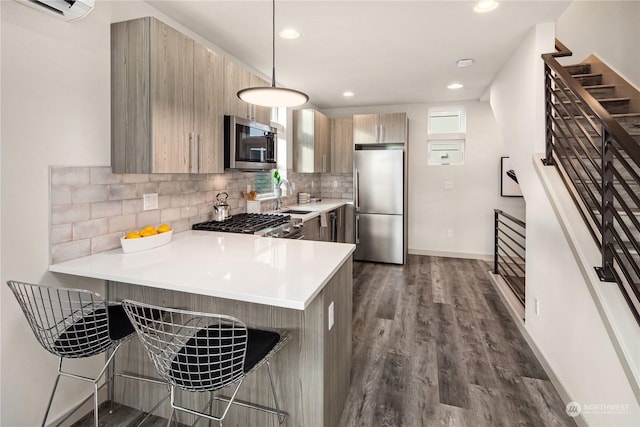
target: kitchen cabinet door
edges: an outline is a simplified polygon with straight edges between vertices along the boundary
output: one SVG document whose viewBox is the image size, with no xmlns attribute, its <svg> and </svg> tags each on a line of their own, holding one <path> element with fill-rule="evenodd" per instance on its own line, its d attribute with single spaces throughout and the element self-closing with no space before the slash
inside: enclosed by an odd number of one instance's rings
<svg viewBox="0 0 640 427">
<path fill-rule="evenodd" d="M 399 143 L 405 143 L 407 138 L 407 120 L 406 113 L 385 113 L 381 114 L 362 114 L 353 116 L 353 144 L 359 144 Z"/>
<path fill-rule="evenodd" d="M 111 85 L 112 169 L 114 173 L 190 173 L 222 171 L 222 123 L 220 101 L 222 92 L 218 86 L 222 75 L 220 58 L 188 37 L 154 18 L 148 17 L 111 24 Z"/>
<path fill-rule="evenodd" d="M 329 172 L 331 169 L 331 162 L 330 121 L 325 115 L 316 110 L 310 109 L 293 110 L 293 147 L 294 171 L 300 173 L 316 173 Z"/>
<path fill-rule="evenodd" d="M 407 118 L 406 113 L 386 113 L 384 114 L 380 114 L 380 120 L 379 124 L 381 130 L 379 140 L 380 143 L 405 143 L 407 138 Z"/>
<path fill-rule="evenodd" d="M 372 144 L 378 142 L 379 122 L 379 114 L 361 114 L 357 115 L 354 115 L 352 120 L 353 132 L 353 144 Z"/>
<path fill-rule="evenodd" d="M 251 86 L 251 73 L 240 66 L 229 60 L 225 60 L 225 74 L 224 81 L 225 85 L 224 96 L 224 115 L 238 116 L 243 118 L 250 119 L 250 108 L 248 104 L 237 97 L 237 91 Z"/>
<path fill-rule="evenodd" d="M 344 118 L 340 119 L 331 119 L 331 171 L 334 173 L 352 173 L 353 169 L 353 122 L 352 118 Z"/>
<path fill-rule="evenodd" d="M 220 173 L 224 172 L 223 136 L 224 132 L 223 111 L 224 101 L 224 59 L 204 46 L 195 42 L 194 49 L 194 123 L 195 137 L 191 144 L 190 169 L 192 173 Z"/>
<path fill-rule="evenodd" d="M 192 39 L 159 21 L 154 19 L 151 22 L 151 109 L 153 163 L 152 170 L 157 173 L 189 173 L 190 146 L 193 128 L 193 55 L 194 43 Z"/>
</svg>

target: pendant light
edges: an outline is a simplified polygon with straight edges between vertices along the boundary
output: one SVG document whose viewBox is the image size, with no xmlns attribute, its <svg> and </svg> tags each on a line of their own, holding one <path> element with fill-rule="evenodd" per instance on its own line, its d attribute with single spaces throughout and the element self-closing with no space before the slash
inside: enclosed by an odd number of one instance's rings
<svg viewBox="0 0 640 427">
<path fill-rule="evenodd" d="M 270 87 L 251 87 L 243 89 L 237 92 L 237 96 L 242 100 L 248 103 L 268 107 L 292 107 L 301 105 L 307 102 L 309 98 L 305 93 L 293 89 L 281 88 L 276 87 L 275 66 L 275 0 L 272 0 L 272 62 L 273 66 L 272 71 L 272 81 Z"/>
</svg>

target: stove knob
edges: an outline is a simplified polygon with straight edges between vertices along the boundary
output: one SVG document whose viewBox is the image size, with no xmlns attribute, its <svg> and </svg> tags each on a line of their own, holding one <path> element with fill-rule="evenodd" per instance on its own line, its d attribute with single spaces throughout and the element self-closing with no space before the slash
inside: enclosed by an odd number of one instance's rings
<svg viewBox="0 0 640 427">
<path fill-rule="evenodd" d="M 270 237 L 278 238 L 279 237 L 279 233 L 274 232 L 274 233 L 271 234 Z"/>
<path fill-rule="evenodd" d="M 289 227 L 285 227 L 287 228 L 283 228 L 283 232 L 286 234 L 291 232 L 291 228 Z"/>
</svg>

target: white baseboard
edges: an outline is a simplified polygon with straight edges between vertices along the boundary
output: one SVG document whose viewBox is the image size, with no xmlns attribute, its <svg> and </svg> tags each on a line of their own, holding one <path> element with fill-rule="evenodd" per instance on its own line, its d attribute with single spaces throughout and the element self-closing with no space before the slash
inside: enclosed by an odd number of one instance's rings
<svg viewBox="0 0 640 427">
<path fill-rule="evenodd" d="M 431 250 L 413 249 L 409 248 L 407 252 L 411 255 L 416 255 L 433 256 L 450 258 L 473 259 L 483 260 L 489 262 L 493 262 L 493 254 L 481 254 L 462 252 L 433 251 Z"/>
</svg>

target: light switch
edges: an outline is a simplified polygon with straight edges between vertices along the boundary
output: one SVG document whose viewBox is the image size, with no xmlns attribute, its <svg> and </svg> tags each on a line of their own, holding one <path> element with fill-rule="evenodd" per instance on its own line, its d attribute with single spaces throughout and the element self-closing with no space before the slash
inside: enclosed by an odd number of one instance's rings
<svg viewBox="0 0 640 427">
<path fill-rule="evenodd" d="M 452 190 L 453 188 L 453 181 L 444 181 L 444 189 L 447 190 Z"/>
<path fill-rule="evenodd" d="M 158 209 L 158 193 L 150 193 L 146 194 L 143 194 L 143 211 Z"/>
</svg>

